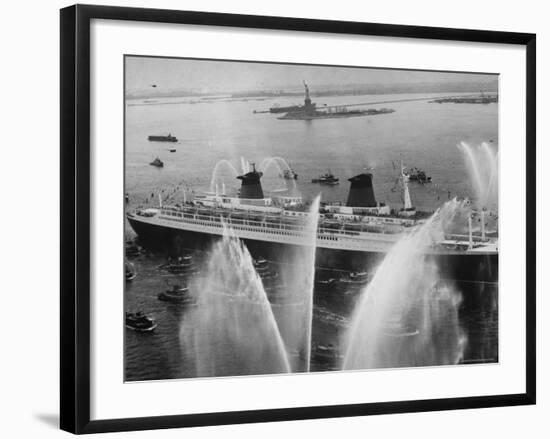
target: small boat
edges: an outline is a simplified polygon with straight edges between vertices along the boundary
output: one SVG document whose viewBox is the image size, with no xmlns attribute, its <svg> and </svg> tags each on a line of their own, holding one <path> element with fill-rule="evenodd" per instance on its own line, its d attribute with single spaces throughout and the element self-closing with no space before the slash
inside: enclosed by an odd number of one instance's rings
<svg viewBox="0 0 550 439">
<path fill-rule="evenodd" d="M 339 178 L 335 177 L 331 172 L 329 169 L 328 172 L 319 176 L 318 178 L 314 179 L 312 179 L 312 183 L 316 183 L 330 185 L 335 185 L 339 183 Z"/>
<path fill-rule="evenodd" d="M 415 167 L 410 169 L 408 175 L 410 181 L 415 181 L 422 184 L 429 183 L 431 183 L 432 178 L 426 175 L 425 171 Z"/>
<path fill-rule="evenodd" d="M 181 304 L 194 304 L 195 302 L 194 298 L 190 294 L 188 288 L 177 285 L 173 285 L 172 289 L 166 290 L 158 294 L 158 300 L 169 302 Z"/>
<path fill-rule="evenodd" d="M 157 157 L 149 164 L 156 167 L 163 167 L 164 165 L 164 163 Z"/>
<path fill-rule="evenodd" d="M 169 263 L 158 266 L 159 269 L 166 271 L 172 274 L 195 274 L 197 271 L 195 266 L 191 255 L 185 255 L 177 258 L 176 262 L 172 262 L 169 258 Z"/>
<path fill-rule="evenodd" d="M 368 281 L 368 273 L 366 272 L 352 272 L 346 277 L 341 278 L 339 281 L 340 283 L 351 286 L 361 286 L 367 283 Z"/>
<path fill-rule="evenodd" d="M 327 362 L 333 363 L 335 361 L 339 362 L 343 359 L 343 355 L 339 351 L 337 347 L 331 343 L 325 344 L 327 345 L 321 344 L 314 344 L 312 351 L 312 355 L 316 360 L 324 363 Z"/>
<path fill-rule="evenodd" d="M 172 136 L 170 132 L 168 135 L 152 135 L 148 136 L 148 140 L 150 141 L 165 142 L 171 142 L 175 143 L 178 139 L 174 136 Z"/>
<path fill-rule="evenodd" d="M 260 258 L 254 260 L 253 263 L 254 267 L 257 269 L 263 268 L 267 268 L 268 266 L 268 261 L 265 259 L 261 257 L 258 257 Z"/>
<path fill-rule="evenodd" d="M 170 149 L 169 148 L 169 152 L 173 153 L 176 152 L 176 149 L 174 148 Z"/>
<path fill-rule="evenodd" d="M 297 180 L 298 176 L 298 174 L 291 168 L 284 170 L 282 175 L 279 176 L 281 177 L 288 180 Z"/>
<path fill-rule="evenodd" d="M 137 275 L 137 271 L 136 271 L 134 266 L 135 265 L 130 262 L 126 261 L 125 264 L 125 277 L 126 281 L 130 281 L 134 279 Z"/>
<path fill-rule="evenodd" d="M 318 288 L 322 290 L 327 290 L 335 286 L 336 286 L 337 280 L 338 279 L 331 278 L 327 279 L 315 279 L 315 280 L 314 284 L 316 288 Z"/>
<path fill-rule="evenodd" d="M 146 315 L 141 311 L 135 312 L 137 313 L 126 312 L 125 319 L 125 326 L 130 329 L 140 332 L 150 332 L 154 330 L 157 326 L 156 321 L 151 317 Z"/>
</svg>

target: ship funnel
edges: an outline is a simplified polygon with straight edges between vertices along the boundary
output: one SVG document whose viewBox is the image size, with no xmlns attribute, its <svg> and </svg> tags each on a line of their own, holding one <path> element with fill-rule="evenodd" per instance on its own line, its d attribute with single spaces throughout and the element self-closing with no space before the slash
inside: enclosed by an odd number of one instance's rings
<svg viewBox="0 0 550 439">
<path fill-rule="evenodd" d="M 351 183 L 346 205 L 352 207 L 376 207 L 377 205 L 374 193 L 372 181 L 372 174 L 368 173 L 363 173 L 348 179 Z"/>
<path fill-rule="evenodd" d="M 263 174 L 264 173 L 256 171 L 255 165 L 256 164 L 252 163 L 252 171 L 240 176 L 236 178 L 241 180 L 241 187 L 239 195 L 239 198 L 244 199 L 263 199 L 264 197 L 263 192 L 260 181 Z"/>
</svg>

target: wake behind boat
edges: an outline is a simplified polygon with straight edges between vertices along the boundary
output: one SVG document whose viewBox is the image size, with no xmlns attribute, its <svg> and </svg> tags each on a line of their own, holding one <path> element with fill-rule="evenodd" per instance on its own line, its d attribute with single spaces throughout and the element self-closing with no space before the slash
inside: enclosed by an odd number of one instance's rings
<svg viewBox="0 0 550 439">
<path fill-rule="evenodd" d="M 130 281 L 134 279 L 137 275 L 134 264 L 128 261 L 125 261 L 125 277 L 126 281 Z"/>
<path fill-rule="evenodd" d="M 172 274 L 185 275 L 191 275 L 197 273 L 197 269 L 194 263 L 192 255 L 185 255 L 179 257 L 175 260 L 170 259 L 167 263 L 159 265 L 158 269 Z"/>
<path fill-rule="evenodd" d="M 125 321 L 125 326 L 129 329 L 140 332 L 150 332 L 154 330 L 157 326 L 156 321 L 151 317 L 146 315 L 141 311 L 139 311 L 134 313 L 126 312 Z"/>
<path fill-rule="evenodd" d="M 168 289 L 158 294 L 158 299 L 162 301 L 174 303 L 182 305 L 187 304 L 194 304 L 195 302 L 194 298 L 190 294 L 188 287 L 185 286 L 173 285 L 171 289 Z"/>
</svg>

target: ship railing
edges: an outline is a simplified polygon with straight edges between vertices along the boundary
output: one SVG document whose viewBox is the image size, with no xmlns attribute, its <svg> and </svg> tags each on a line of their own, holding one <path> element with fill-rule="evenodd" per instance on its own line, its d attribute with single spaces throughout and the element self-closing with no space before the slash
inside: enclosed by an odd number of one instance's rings
<svg viewBox="0 0 550 439">
<path fill-rule="evenodd" d="M 200 208 L 194 207 L 177 207 L 167 206 L 162 208 L 161 214 L 182 219 L 188 220 L 196 218 L 202 221 L 210 221 L 218 224 L 223 216 L 225 222 L 229 224 L 243 225 L 257 227 L 262 227 L 268 230 L 276 228 L 301 232 L 304 230 L 304 226 L 291 224 L 282 222 L 283 215 L 263 215 L 262 220 L 250 219 L 250 217 L 254 217 L 261 216 L 261 214 L 244 212 L 239 210 L 232 210 L 228 212 L 221 212 L 216 215 L 201 213 Z M 388 224 L 381 225 L 357 222 L 352 223 L 340 222 L 331 227 L 325 227 L 319 226 L 319 233 L 338 234 L 356 236 L 362 233 L 393 234 L 399 234 L 403 232 L 403 229 L 399 227 L 393 229 L 387 228 Z M 447 234 L 445 239 L 461 241 L 464 240 L 469 240 L 469 236 L 462 234 Z M 475 231 L 471 239 L 476 242 L 486 242 L 491 241 L 492 237 L 483 238 Z M 242 215 L 242 218 L 235 218 L 230 216 L 234 214 Z"/>
<path fill-rule="evenodd" d="M 446 234 L 445 237 L 446 240 L 465 241 L 469 241 L 469 235 L 459 234 Z M 483 238 L 480 233 L 476 232 L 472 234 L 472 241 L 475 242 L 489 242 L 494 239 L 490 237 Z"/>
<path fill-rule="evenodd" d="M 172 218 L 176 218 L 180 221 L 204 225 L 210 225 L 214 227 L 219 227 L 224 223 L 231 227 L 234 227 L 238 229 L 249 228 L 253 231 L 271 232 L 276 231 L 287 232 L 301 237 L 308 227 L 302 225 L 285 223 L 281 221 L 273 222 L 262 220 L 261 221 L 242 218 L 223 217 L 214 215 L 205 215 L 199 214 L 194 211 L 188 212 L 176 209 L 163 209 L 163 215 Z M 367 238 L 373 235 L 389 235 L 402 233 L 404 230 L 396 229 L 386 229 L 373 226 L 361 225 L 361 230 L 346 230 L 343 224 L 337 224 L 333 228 L 318 226 L 317 233 L 327 239 L 335 239 L 338 237 L 343 237 L 359 239 L 363 237 Z"/>
<path fill-rule="evenodd" d="M 161 215 L 176 219 L 180 221 L 195 223 L 202 225 L 211 225 L 215 227 L 221 227 L 222 223 L 239 229 L 250 228 L 249 231 L 254 231 L 271 232 L 276 231 L 289 233 L 296 236 L 302 236 L 306 230 L 306 226 L 297 224 L 286 223 L 282 221 L 273 221 L 274 217 L 268 218 L 272 221 L 267 221 L 265 216 L 260 220 L 249 219 L 245 214 L 243 218 L 232 218 L 229 216 L 200 214 L 198 208 L 162 208 Z M 371 225 L 356 223 L 353 224 L 357 229 L 352 230 L 346 229 L 346 223 L 337 223 L 332 227 L 328 227 L 318 226 L 317 233 L 321 239 L 334 239 L 338 237 L 360 239 L 375 235 L 390 235 L 403 233 L 403 230 L 398 228 L 392 229 Z M 468 241 L 470 236 L 462 234 L 447 234 L 444 239 L 459 241 Z M 478 243 L 485 243 L 494 240 L 493 238 L 487 238 L 483 239 L 479 234 L 472 235 L 472 241 Z"/>
</svg>

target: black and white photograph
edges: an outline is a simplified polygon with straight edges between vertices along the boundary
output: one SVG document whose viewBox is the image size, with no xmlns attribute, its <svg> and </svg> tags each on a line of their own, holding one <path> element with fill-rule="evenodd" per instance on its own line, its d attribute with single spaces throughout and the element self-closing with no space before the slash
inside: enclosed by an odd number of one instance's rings
<svg viewBox="0 0 550 439">
<path fill-rule="evenodd" d="M 317 373 L 357 370 L 470 365 L 499 362 L 499 246 L 498 161 L 499 77 L 496 73 L 430 71 L 387 69 L 383 66 L 361 67 L 273 63 L 125 55 L 124 60 L 124 164 L 125 313 L 124 380 L 139 381 L 272 374 Z"/>
<path fill-rule="evenodd" d="M 544 80 L 550 73 L 550 29 L 542 2 L 513 3 L 469 0 L 450 5 L 434 0 L 375 2 L 323 2 L 232 0 L 104 0 L 81 3 L 32 1 L 7 3 L 3 25 L 3 92 L 5 164 L 3 168 L 3 336 L 1 437 L 51 439 L 71 435 L 201 439 L 361 438 L 388 439 L 515 439 L 548 431 L 550 382 L 543 374 L 548 370 L 550 326 L 544 307 L 550 285 L 550 233 L 545 218 L 550 215 L 549 126 L 550 89 Z"/>
</svg>

